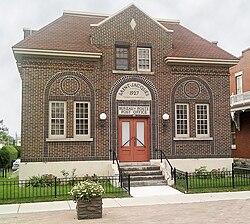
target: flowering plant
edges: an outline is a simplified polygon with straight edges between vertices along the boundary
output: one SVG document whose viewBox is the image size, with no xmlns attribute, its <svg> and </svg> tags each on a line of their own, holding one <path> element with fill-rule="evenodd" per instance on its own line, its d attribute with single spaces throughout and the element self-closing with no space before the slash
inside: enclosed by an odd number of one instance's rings
<svg viewBox="0 0 250 224">
<path fill-rule="evenodd" d="M 75 202 L 79 200 L 85 200 L 90 201 L 92 198 L 101 197 L 104 192 L 104 189 L 101 184 L 98 183 L 93 181 L 88 180 L 80 182 L 73 187 L 70 191 L 69 193 L 73 198 L 73 199 Z"/>
</svg>

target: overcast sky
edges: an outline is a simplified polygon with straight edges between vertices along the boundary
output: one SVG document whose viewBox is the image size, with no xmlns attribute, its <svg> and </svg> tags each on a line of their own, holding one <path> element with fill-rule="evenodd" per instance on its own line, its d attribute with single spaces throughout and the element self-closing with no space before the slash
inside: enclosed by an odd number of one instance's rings
<svg viewBox="0 0 250 224">
<path fill-rule="evenodd" d="M 116 12 L 133 2 L 141 9 L 147 13 L 152 17 L 156 18 L 179 19 L 182 25 L 190 29 L 204 38 L 210 41 L 219 41 L 218 45 L 236 56 L 240 56 L 242 51 L 250 46 L 250 0 L 51 0 L 47 1 L 43 0 L 0 0 L 0 120 L 4 119 L 4 124 L 8 127 L 11 135 L 14 136 L 16 132 L 20 135 L 21 111 L 21 81 L 13 55 L 11 47 L 23 38 L 23 27 L 28 27 L 34 29 L 39 29 L 62 15 L 63 10 L 70 10 L 88 12 L 94 12 L 111 14 Z"/>
</svg>

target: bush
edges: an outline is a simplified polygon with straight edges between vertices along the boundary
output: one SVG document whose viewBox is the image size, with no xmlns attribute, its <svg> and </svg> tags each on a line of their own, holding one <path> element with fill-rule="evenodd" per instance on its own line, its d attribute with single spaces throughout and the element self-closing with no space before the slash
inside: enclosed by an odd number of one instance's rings
<svg viewBox="0 0 250 224">
<path fill-rule="evenodd" d="M 0 151 L 0 168 L 7 168 L 9 164 L 10 159 L 10 155 L 9 151 L 5 148 L 3 147 Z"/>
<path fill-rule="evenodd" d="M 47 174 L 40 176 L 41 175 L 35 176 L 33 176 L 29 178 L 29 182 L 25 185 L 27 186 L 38 187 L 43 187 L 52 186 L 54 178 L 55 178 L 55 176 L 51 174 Z"/>
<path fill-rule="evenodd" d="M 6 150 L 8 151 L 10 156 L 8 166 L 7 164 L 7 168 L 10 168 L 12 165 L 12 161 L 17 159 L 18 157 L 18 153 L 14 146 L 10 145 L 6 145 L 2 147 L 2 150 Z"/>
</svg>

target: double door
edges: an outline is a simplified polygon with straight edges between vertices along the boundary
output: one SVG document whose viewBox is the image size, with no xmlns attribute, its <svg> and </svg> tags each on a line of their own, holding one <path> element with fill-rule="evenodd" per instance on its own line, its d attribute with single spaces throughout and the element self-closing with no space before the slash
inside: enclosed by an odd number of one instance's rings
<svg viewBox="0 0 250 224">
<path fill-rule="evenodd" d="M 149 129 L 148 118 L 119 118 L 118 126 L 119 138 L 119 150 L 118 148 L 119 161 L 124 162 L 136 162 L 149 161 L 150 156 L 149 151 L 149 144 L 150 146 L 149 139 Z"/>
</svg>

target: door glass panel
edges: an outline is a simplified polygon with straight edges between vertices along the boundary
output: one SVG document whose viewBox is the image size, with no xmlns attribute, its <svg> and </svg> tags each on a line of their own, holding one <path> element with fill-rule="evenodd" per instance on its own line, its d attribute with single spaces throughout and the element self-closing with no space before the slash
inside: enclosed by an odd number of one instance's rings
<svg viewBox="0 0 250 224">
<path fill-rule="evenodd" d="M 143 146 L 144 144 L 144 122 L 136 122 L 136 132 L 137 134 L 136 139 L 137 137 L 136 142 L 136 146 Z"/>
<path fill-rule="evenodd" d="M 129 142 L 130 138 L 130 122 L 122 122 L 122 146 L 130 146 L 130 140 Z"/>
</svg>

